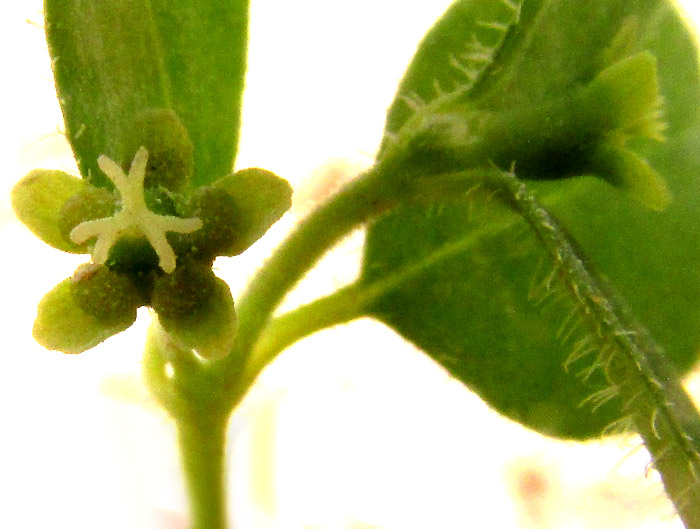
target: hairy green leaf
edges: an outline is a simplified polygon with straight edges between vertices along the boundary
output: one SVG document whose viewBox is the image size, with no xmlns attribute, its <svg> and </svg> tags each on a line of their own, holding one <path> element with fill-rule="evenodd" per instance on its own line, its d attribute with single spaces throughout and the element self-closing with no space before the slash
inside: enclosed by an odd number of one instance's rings
<svg viewBox="0 0 700 529">
<path fill-rule="evenodd" d="M 399 87 L 397 97 L 388 112 L 386 130 L 388 134 L 396 133 L 415 112 L 425 104 L 444 97 L 466 97 L 490 75 L 490 70 L 498 58 L 507 36 L 516 28 L 520 21 L 523 0 L 462 0 L 454 3 L 423 40 Z"/>
<path fill-rule="evenodd" d="M 605 275 L 681 371 L 693 365 L 700 342 L 700 199 L 700 137 L 697 132 L 700 88 L 694 44 L 670 2 L 654 0 L 580 2 L 527 0 L 506 30 L 501 18 L 479 8 L 498 3 L 462 1 L 455 4 L 425 39 L 400 89 L 401 98 L 413 90 L 431 105 L 429 87 L 435 78 L 442 79 L 450 56 L 460 52 L 458 34 L 463 36 L 462 46 L 471 41 L 476 21 L 485 26 L 488 15 L 505 33 L 491 63 L 480 72 L 478 80 L 455 98 L 465 107 L 509 110 L 567 94 L 592 81 L 602 70 L 632 54 L 648 49 L 657 59 L 660 90 L 665 102 L 668 142 L 632 141 L 627 154 L 635 157 L 615 161 L 626 169 L 619 182 L 648 204 L 660 208 L 666 203 L 660 184 L 646 168 L 652 168 L 664 177 L 673 200 L 663 212 L 648 211 L 597 179 L 590 177 L 532 183 L 536 190 L 581 247 L 595 269 Z M 387 281 L 396 286 L 373 305 L 369 312 L 408 338 L 503 414 L 550 435 L 579 438 L 596 436 L 621 416 L 614 401 L 595 408 L 580 404 L 606 385 L 599 372 L 588 375 L 596 359 L 568 296 L 554 278 L 557 264 L 548 257 L 523 222 L 494 203 L 475 196 L 456 203 L 404 207 L 378 221 L 368 231 L 362 279 L 368 285 Z M 413 118 L 398 99 L 390 111 L 387 127 L 388 139 Z M 645 183 L 630 182 L 631 174 L 642 166 Z M 405 281 L 395 281 L 408 266 L 412 268 Z M 518 174 L 518 159 L 512 161 Z M 447 62 L 430 58 L 447 57 Z"/>
</svg>

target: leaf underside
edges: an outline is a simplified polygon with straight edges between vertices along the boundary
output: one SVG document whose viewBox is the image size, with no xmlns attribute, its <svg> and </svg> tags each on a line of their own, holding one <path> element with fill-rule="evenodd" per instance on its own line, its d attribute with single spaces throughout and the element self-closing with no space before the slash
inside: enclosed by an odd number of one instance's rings
<svg viewBox="0 0 700 529">
<path fill-rule="evenodd" d="M 626 53 L 648 49 L 658 58 L 661 92 L 664 97 L 668 141 L 663 144 L 640 143 L 633 146 L 666 180 L 675 200 L 661 213 L 647 211 L 598 179 L 587 177 L 530 184 L 590 258 L 590 265 L 609 281 L 682 372 L 693 365 L 700 342 L 700 230 L 697 222 L 700 217 L 700 88 L 693 41 L 669 2 L 655 0 L 578 2 L 527 0 L 510 24 L 501 17 L 491 21 L 504 30 L 500 45 L 492 54 L 495 61 L 481 68 L 477 82 L 464 85 L 464 99 L 494 108 L 507 108 L 522 101 L 536 102 L 590 80 L 615 51 L 610 45 L 625 27 L 636 26 L 635 36 Z M 548 435 L 579 439 L 596 436 L 621 416 L 615 400 L 594 410 L 580 403 L 607 385 L 599 372 L 586 376 L 596 359 L 595 353 L 582 357 L 585 331 L 556 277 L 555 267 L 523 222 L 491 201 L 476 198 L 459 203 L 404 207 L 379 220 L 368 229 L 362 279 L 367 284 L 380 283 L 423 260 L 430 264 L 377 301 L 368 312 L 404 335 L 503 414 Z M 429 57 L 451 57 L 473 38 L 476 20 L 483 28 L 498 9 L 496 4 L 517 7 L 516 2 L 458 1 L 427 36 L 408 71 L 388 115 L 387 133 L 396 132 L 413 111 L 403 95 L 416 93 L 429 102 L 436 77 L 445 85 L 449 59 L 438 64 Z M 496 234 L 484 227 L 502 225 Z M 453 67 L 453 80 L 459 80 L 459 71 Z M 443 259 L 429 259 L 441 251 Z"/>
</svg>

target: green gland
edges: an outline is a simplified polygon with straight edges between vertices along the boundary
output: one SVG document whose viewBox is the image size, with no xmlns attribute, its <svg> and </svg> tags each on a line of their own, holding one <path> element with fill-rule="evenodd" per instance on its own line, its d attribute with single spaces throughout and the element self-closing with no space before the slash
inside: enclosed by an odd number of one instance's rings
<svg viewBox="0 0 700 529">
<path fill-rule="evenodd" d="M 128 328 L 134 323 L 136 316 L 136 310 L 117 313 L 107 318 L 101 318 L 102 314 L 95 314 L 84 309 L 81 305 L 84 301 L 79 301 L 80 294 L 76 295 L 73 279 L 66 279 L 45 295 L 39 303 L 37 317 L 34 323 L 33 334 L 35 340 L 45 348 L 71 354 L 81 353 L 94 347 L 108 338 Z"/>
<path fill-rule="evenodd" d="M 185 236 L 174 235 L 173 240 L 176 247 L 182 254 L 199 261 L 210 262 L 217 256 L 236 256 L 243 252 L 264 235 L 269 228 L 291 207 L 292 190 L 287 181 L 266 170 L 255 168 L 248 168 L 219 179 L 214 184 L 199 188 L 191 195 L 189 205 L 184 210 L 187 215 L 200 218 L 203 224 L 201 229 Z"/>
<path fill-rule="evenodd" d="M 196 232 L 183 236 L 177 235 L 173 237 L 177 249 L 182 253 L 202 262 L 212 262 L 217 255 L 234 255 L 241 252 L 235 252 L 241 238 L 242 226 L 238 209 L 232 196 L 225 191 L 208 186 L 197 190 L 192 196 L 187 210 L 189 214 L 202 220 L 202 228 Z"/>
<path fill-rule="evenodd" d="M 23 223 L 38 237 L 46 243 L 57 249 L 72 253 L 87 253 L 86 247 L 75 243 L 66 238 L 64 233 L 65 229 L 64 208 L 67 202 L 75 195 L 92 188 L 85 181 L 58 170 L 50 170 L 38 169 L 31 172 L 16 184 L 12 191 L 11 197 L 13 209 L 18 219 Z"/>
<path fill-rule="evenodd" d="M 65 280 L 44 296 L 39 305 L 33 332 L 35 339 L 46 348 L 74 354 L 83 352 L 97 345 L 109 337 L 130 327 L 136 319 L 138 307 L 146 303 L 143 294 L 127 275 L 117 273 L 102 265 L 88 264 L 79 267 L 71 278 Z"/>
<path fill-rule="evenodd" d="M 595 168 L 597 175 L 619 188 L 623 189 L 635 200 L 653 210 L 660 211 L 666 208 L 672 200 L 672 196 L 662 176 L 650 166 L 648 162 L 632 151 L 622 148 L 618 148 L 611 144 L 602 144 L 591 156 L 591 165 Z"/>
<path fill-rule="evenodd" d="M 269 228 L 281 218 L 283 214 L 290 209 L 292 200 L 292 189 L 288 182 L 269 171 L 258 168 L 247 168 L 230 175 L 221 178 L 211 185 L 212 188 L 225 192 L 233 199 L 237 212 L 238 237 L 234 239 L 224 255 L 239 255 L 264 235 Z"/>
<path fill-rule="evenodd" d="M 213 360 L 221 358 L 230 353 L 234 343 L 237 329 L 234 302 L 227 284 L 212 274 L 211 270 L 196 266 L 187 267 L 161 279 L 154 288 L 153 306 L 158 316 L 159 323 L 169 336 L 174 345 L 185 350 L 191 350 L 204 359 Z"/>
<path fill-rule="evenodd" d="M 581 95 L 578 103 L 591 117 L 591 121 L 601 128 L 625 139 L 634 136 L 641 136 L 663 142 L 666 126 L 662 118 L 662 100 L 659 90 L 657 76 L 657 66 L 655 57 L 650 52 L 643 52 L 622 60 L 603 70 L 584 91 Z"/>
<path fill-rule="evenodd" d="M 178 266 L 173 273 L 161 276 L 155 283 L 151 299 L 151 305 L 161 317 L 172 319 L 182 319 L 188 317 L 197 317 L 205 308 L 210 301 L 216 289 L 216 277 L 209 266 L 193 262 Z"/>
<path fill-rule="evenodd" d="M 151 188 L 162 187 L 170 191 L 180 191 L 188 183 L 193 171 L 193 144 L 186 129 L 176 114 L 168 109 L 148 109 L 138 114 L 131 124 L 127 128 L 122 156 L 124 160 L 131 161 L 142 146 L 149 154 L 145 177 L 145 188 Z"/>
<path fill-rule="evenodd" d="M 101 321 L 108 323 L 115 323 L 135 320 L 137 308 L 145 303 L 144 297 L 137 287 L 127 275 L 118 273 L 105 266 L 90 263 L 80 266 L 71 278 L 71 289 L 76 304 L 86 313 Z"/>
</svg>

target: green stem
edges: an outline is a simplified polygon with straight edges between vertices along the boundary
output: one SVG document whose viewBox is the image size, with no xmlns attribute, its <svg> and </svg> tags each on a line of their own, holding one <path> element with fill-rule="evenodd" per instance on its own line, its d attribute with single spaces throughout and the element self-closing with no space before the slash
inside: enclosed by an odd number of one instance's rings
<svg viewBox="0 0 700 529">
<path fill-rule="evenodd" d="M 237 304 L 238 332 L 235 345 L 231 355 L 213 366 L 214 370 L 223 374 L 223 378 L 229 383 L 228 393 L 237 401 L 241 391 L 245 391 L 247 387 L 240 388 L 238 375 L 241 363 L 245 361 L 255 343 L 260 337 L 273 312 L 286 294 L 318 260 L 321 256 L 344 236 L 364 222 L 394 207 L 401 199 L 396 183 L 383 177 L 378 170 L 374 170 L 357 179 L 337 195 L 306 218 L 258 272 Z"/>
<path fill-rule="evenodd" d="M 584 320 L 588 321 L 593 331 L 589 337 L 600 345 L 598 367 L 604 370 L 612 386 L 602 397 L 617 395 L 646 444 L 661 475 L 668 493 L 688 529 L 700 529 L 700 460 L 698 448 L 700 441 L 700 418 L 660 349 L 599 280 L 591 274 L 559 225 L 514 176 L 494 169 L 482 169 L 428 179 L 417 176 L 398 185 L 381 180 L 378 170 L 367 174 L 305 220 L 260 271 L 239 304 L 240 332 L 232 355 L 199 371 L 205 378 L 189 387 L 210 388 L 215 395 L 228 394 L 224 409 L 231 410 L 263 368 L 283 349 L 298 339 L 320 329 L 362 316 L 373 300 L 443 258 L 465 250 L 474 242 L 475 236 L 449 244 L 436 254 L 377 283 L 352 285 L 270 322 L 271 315 L 284 296 L 330 247 L 353 228 L 404 202 L 453 199 L 464 200 L 465 196 L 478 188 L 509 206 L 529 223 L 559 268 L 560 274 Z M 203 414 L 184 413 L 179 423 L 184 466 L 189 485 L 195 529 L 218 529 L 223 522 L 223 459 L 226 413 L 214 414 L 214 420 L 202 421 Z M 499 224 L 483 229 L 496 230 L 504 228 Z"/>
<path fill-rule="evenodd" d="M 396 183 L 385 179 L 375 170 L 364 175 L 305 220 L 258 273 L 237 308 L 239 330 L 233 352 L 222 361 L 192 365 L 190 352 L 175 350 L 167 339 L 167 335 L 154 331 L 146 353 L 144 368 L 153 391 L 178 422 L 179 439 L 185 476 L 189 492 L 194 529 L 219 529 L 225 527 L 225 519 L 223 470 L 225 429 L 227 418 L 253 382 L 255 376 L 241 377 L 241 369 L 275 309 L 284 296 L 316 262 L 324 252 L 355 227 L 400 203 L 402 193 L 396 190 Z M 255 375 L 262 369 L 262 364 L 255 364 Z M 172 372 L 170 377 L 166 372 L 168 366 Z M 183 362 L 188 365 L 180 369 Z"/>
<path fill-rule="evenodd" d="M 243 387 L 247 387 L 251 385 L 263 369 L 280 353 L 295 342 L 320 330 L 351 321 L 360 317 L 364 316 L 364 310 L 370 301 L 376 297 L 373 289 L 367 288 L 360 284 L 353 284 L 326 297 L 318 299 L 270 321 L 260 339 L 252 350 L 244 369 L 240 377 L 240 382 Z"/>
<path fill-rule="evenodd" d="M 191 529 L 227 529 L 227 503 L 225 481 L 225 462 L 226 436 L 228 419 L 227 415 L 210 415 L 204 411 L 194 416 L 186 416 L 177 421 L 179 446 L 190 506 Z"/>
<path fill-rule="evenodd" d="M 154 322 L 149 331 L 143 363 L 144 376 L 151 391 L 176 421 L 181 460 L 190 504 L 191 529 L 227 529 L 226 507 L 225 456 L 227 425 L 231 408 L 222 405 L 222 399 L 216 391 L 218 380 L 212 379 L 204 364 L 190 352 L 177 348 L 159 324 Z"/>
</svg>

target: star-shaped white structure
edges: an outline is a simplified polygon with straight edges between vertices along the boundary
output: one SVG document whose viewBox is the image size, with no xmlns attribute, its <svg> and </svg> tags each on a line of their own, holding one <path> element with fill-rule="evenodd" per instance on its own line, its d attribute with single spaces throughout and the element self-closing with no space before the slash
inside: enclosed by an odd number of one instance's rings
<svg viewBox="0 0 700 529">
<path fill-rule="evenodd" d="M 142 146 L 133 158 L 128 177 L 119 165 L 105 155 L 98 157 L 98 166 L 114 184 L 121 197 L 122 207 L 114 216 L 84 222 L 76 226 L 70 233 L 70 240 L 79 245 L 94 237 L 98 238 L 92 253 L 93 261 L 98 264 L 104 264 L 112 247 L 122 235 L 144 235 L 158 255 L 160 267 L 167 273 L 171 273 L 176 267 L 176 256 L 166 237 L 166 232 L 190 233 L 203 227 L 200 218 L 183 218 L 159 215 L 148 209 L 144 196 L 144 183 L 148 153 Z"/>
</svg>

